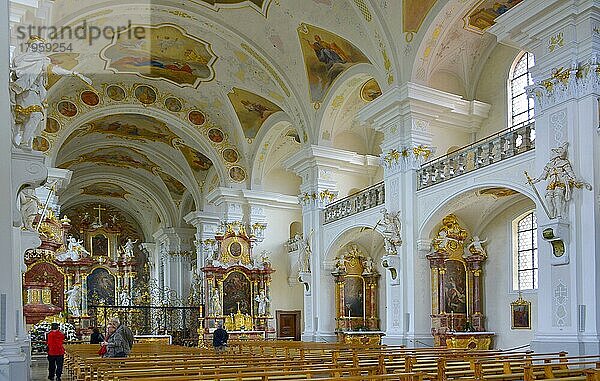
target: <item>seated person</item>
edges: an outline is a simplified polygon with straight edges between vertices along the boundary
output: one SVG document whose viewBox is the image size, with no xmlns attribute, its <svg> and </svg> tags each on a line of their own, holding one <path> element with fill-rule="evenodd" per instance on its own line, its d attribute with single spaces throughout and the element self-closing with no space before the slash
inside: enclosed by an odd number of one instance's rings
<svg viewBox="0 0 600 381">
<path fill-rule="evenodd" d="M 228 335 L 227 331 L 223 328 L 221 324 L 220 323 L 218 327 L 213 333 L 213 348 L 214 346 L 216 352 L 221 352 L 225 351 L 227 344 L 228 339 Z"/>
</svg>

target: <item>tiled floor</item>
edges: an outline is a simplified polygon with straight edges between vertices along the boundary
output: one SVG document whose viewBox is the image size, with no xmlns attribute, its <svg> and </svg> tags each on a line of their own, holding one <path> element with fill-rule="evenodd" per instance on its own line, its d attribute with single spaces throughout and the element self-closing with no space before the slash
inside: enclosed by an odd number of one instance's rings
<svg viewBox="0 0 600 381">
<path fill-rule="evenodd" d="M 32 358 L 31 375 L 31 381 L 46 381 L 48 375 L 47 371 L 48 365 L 47 359 L 43 356 L 35 356 Z"/>
</svg>

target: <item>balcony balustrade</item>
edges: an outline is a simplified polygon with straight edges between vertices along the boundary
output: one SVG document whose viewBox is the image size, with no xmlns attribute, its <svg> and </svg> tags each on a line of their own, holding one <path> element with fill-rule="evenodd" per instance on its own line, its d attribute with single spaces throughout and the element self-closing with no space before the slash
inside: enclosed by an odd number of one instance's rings
<svg viewBox="0 0 600 381">
<path fill-rule="evenodd" d="M 384 204 L 385 200 L 385 194 L 384 183 L 380 182 L 361 191 L 330 204 L 324 209 L 324 225 L 340 219 L 377 206 Z"/>
</svg>

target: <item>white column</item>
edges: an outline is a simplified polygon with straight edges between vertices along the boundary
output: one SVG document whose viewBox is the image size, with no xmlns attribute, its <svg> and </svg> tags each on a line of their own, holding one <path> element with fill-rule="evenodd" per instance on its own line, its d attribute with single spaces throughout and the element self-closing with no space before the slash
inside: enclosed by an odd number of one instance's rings
<svg viewBox="0 0 600 381">
<path fill-rule="evenodd" d="M 195 246 L 197 259 L 196 266 L 198 275 L 202 275 L 201 269 L 205 266 L 208 258 L 207 256 L 212 256 L 213 245 L 210 240 L 214 240 L 215 234 L 219 226 L 220 220 L 216 214 L 199 211 L 195 211 L 188 214 L 183 218 L 187 223 L 195 227 L 196 231 L 195 236 Z"/>
<path fill-rule="evenodd" d="M 500 42 L 531 52 L 536 57 L 532 74 L 536 85 L 529 91 L 535 100 L 537 177 L 551 157 L 551 149 L 568 142 L 568 156 L 576 176 L 592 185 L 592 190 L 574 189 L 566 217 L 550 219 L 541 207 L 543 201 L 537 200 L 539 273 L 538 294 L 537 331 L 531 345 L 535 351 L 567 350 L 570 355 L 592 354 L 600 352 L 600 266 L 600 235 L 598 230 L 600 215 L 597 197 L 600 184 L 600 155 L 598 121 L 600 86 L 597 72 L 600 47 L 600 10 L 596 0 L 528 0 L 498 19 L 497 24 L 490 29 Z M 543 240 L 542 231 L 551 228 L 565 244 L 565 254 L 559 257 L 555 256 L 549 242 Z M 538 188 L 543 197 L 546 184 L 543 180 Z"/>
</svg>

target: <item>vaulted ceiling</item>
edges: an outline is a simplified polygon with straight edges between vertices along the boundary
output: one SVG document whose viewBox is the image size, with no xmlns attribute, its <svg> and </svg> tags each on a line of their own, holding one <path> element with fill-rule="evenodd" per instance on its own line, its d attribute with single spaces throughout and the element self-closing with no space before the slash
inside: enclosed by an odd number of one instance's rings
<svg viewBox="0 0 600 381">
<path fill-rule="evenodd" d="M 91 87 L 76 77 L 50 78 L 48 122 L 44 131 L 36 140 L 35 148 L 46 153 L 50 165 L 74 170 L 73 180 L 60 199 L 68 204 L 99 201 L 135 210 L 149 209 L 159 223 L 177 226 L 188 209 L 203 208 L 205 195 L 218 186 L 245 188 L 260 187 L 270 172 L 284 173 L 280 163 L 305 144 L 324 144 L 378 155 L 381 136 L 354 121 L 355 112 L 392 85 L 408 80 L 430 84 L 437 72 L 451 72 L 463 81 L 465 90 L 473 88 L 485 53 L 496 44 L 483 31 L 495 16 L 481 17 L 490 8 L 489 1 L 383 0 L 174 0 L 139 1 L 55 0 L 49 20 L 41 22 L 47 26 L 70 27 L 73 32 L 85 22 L 87 38 L 67 38 L 68 31 L 52 36 L 54 41 L 71 43 L 72 51 L 51 53 L 53 63 L 82 73 L 92 80 Z M 459 48 L 470 52 L 461 58 L 449 53 Z M 91 26 L 99 28 L 101 35 L 92 39 Z M 352 135 L 357 144 L 347 142 Z M 121 27 L 121 33 L 110 34 Z"/>
</svg>

